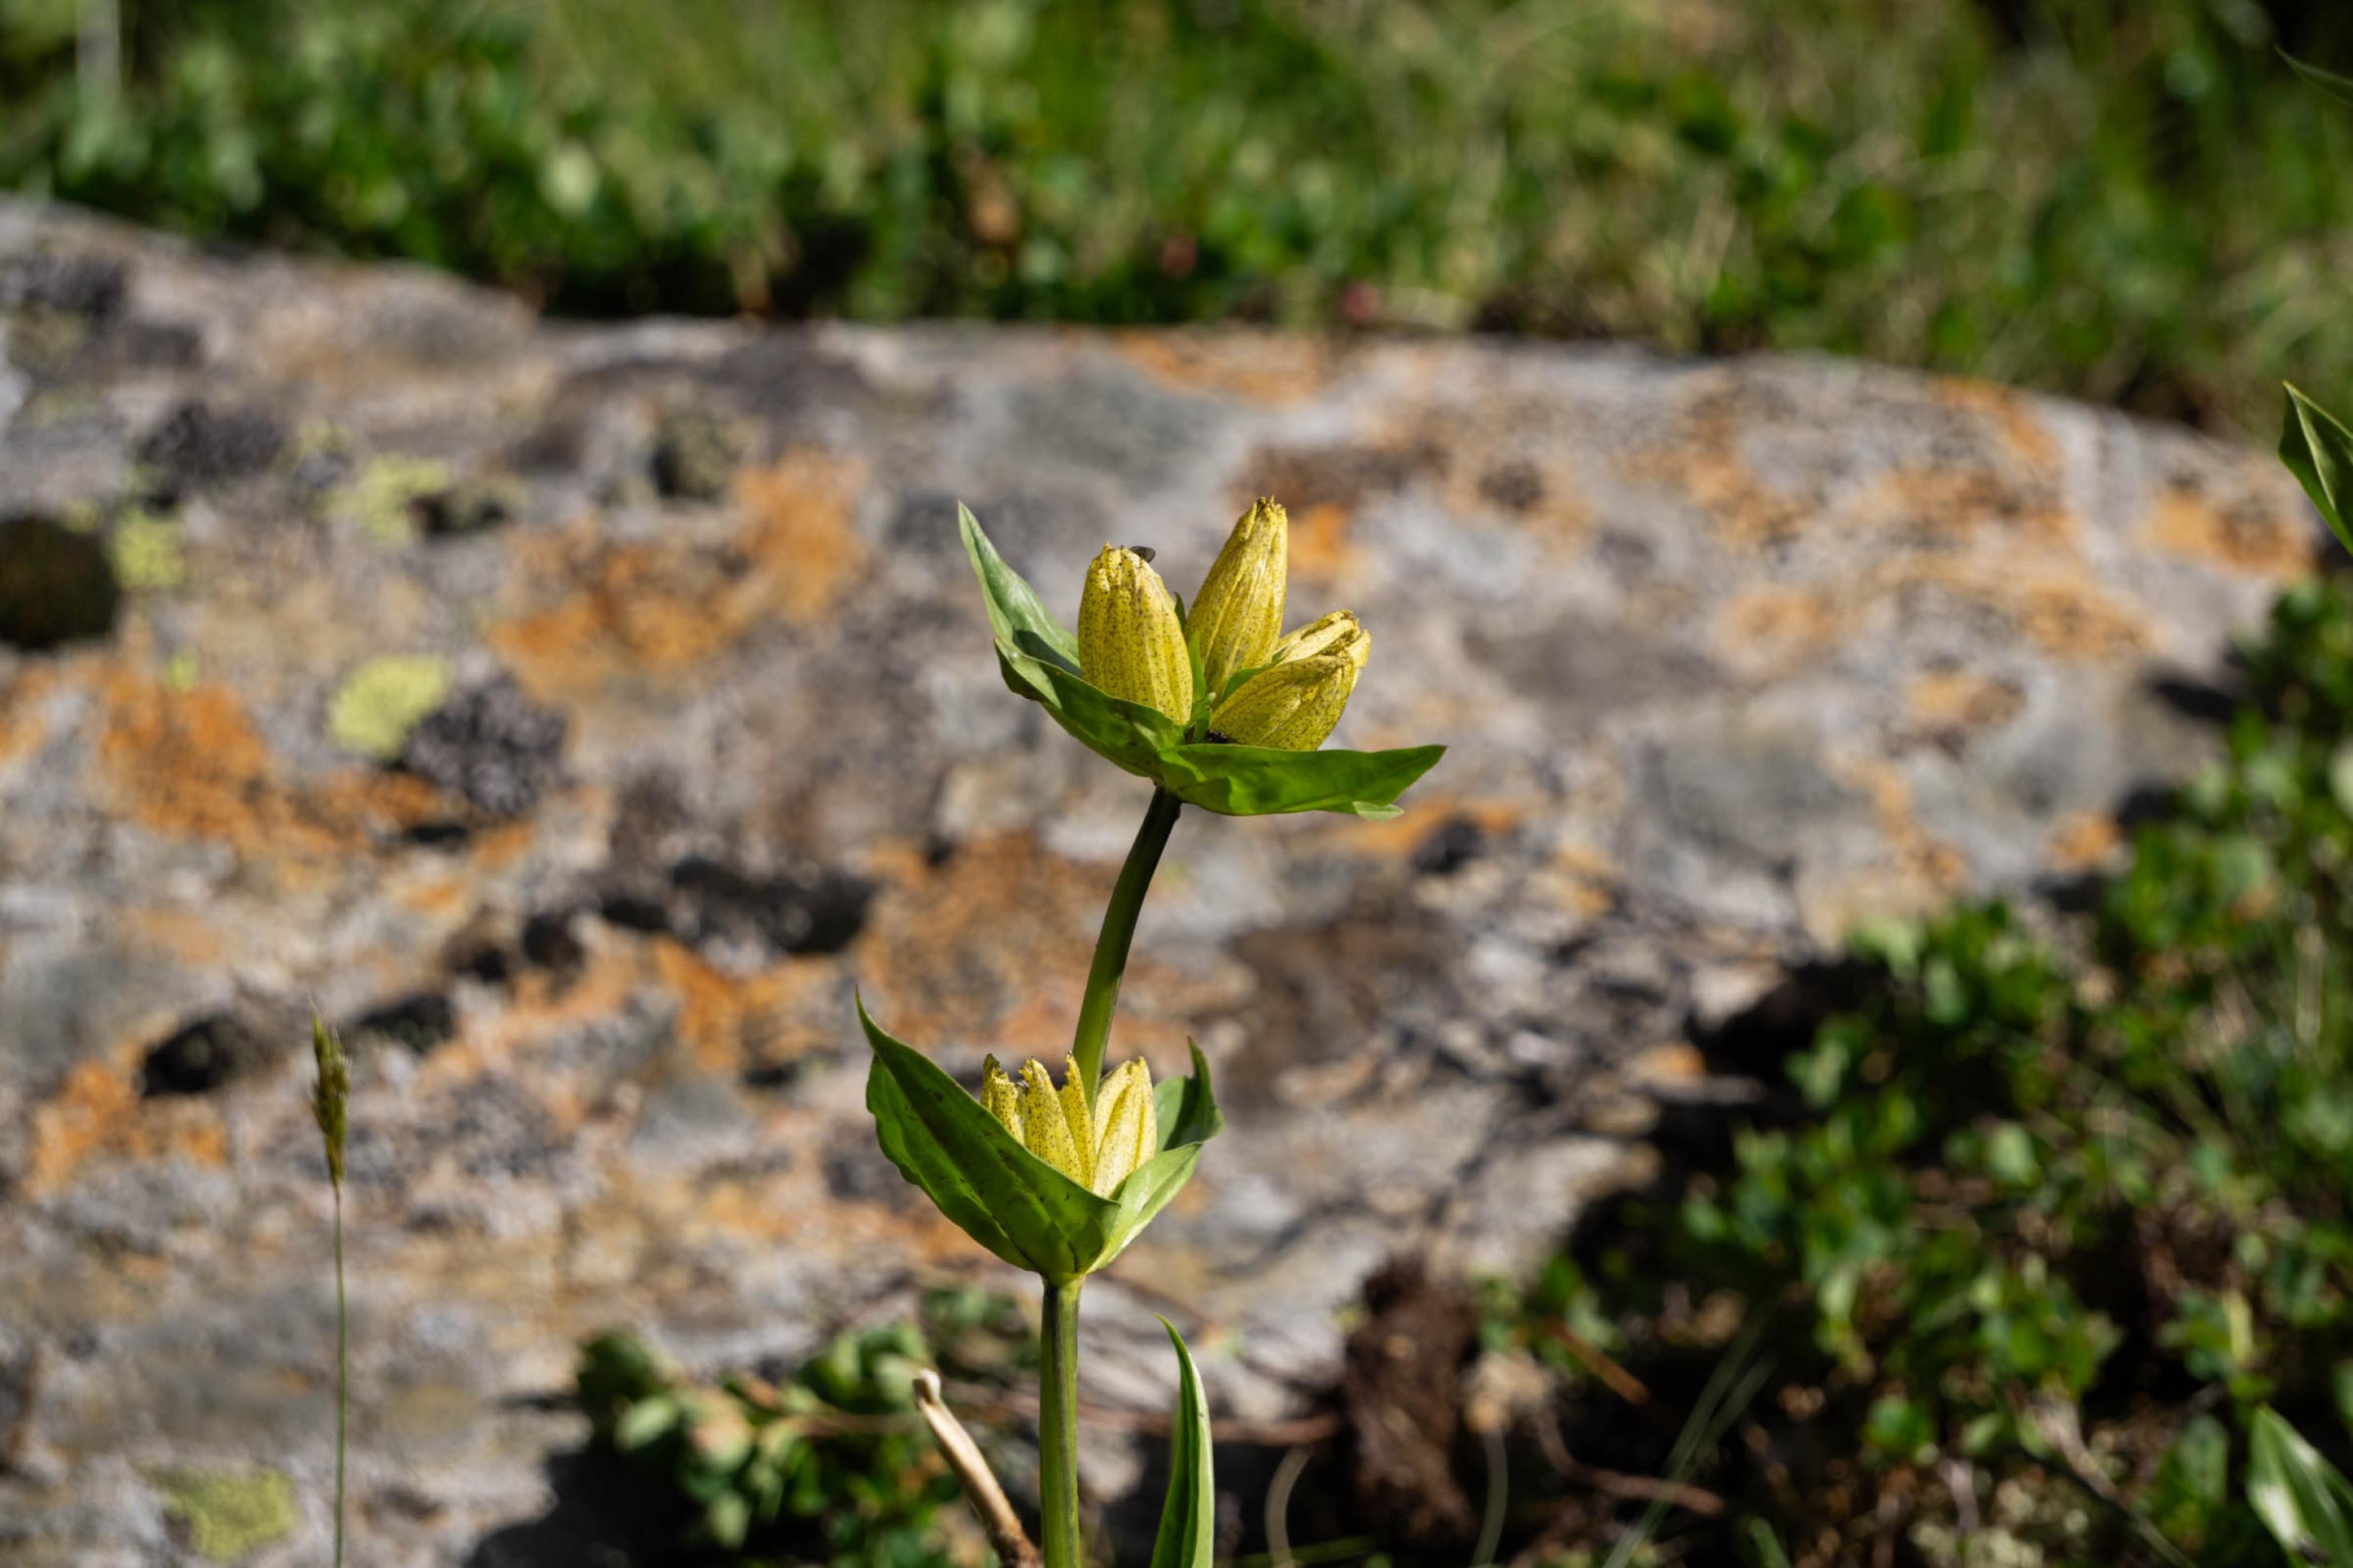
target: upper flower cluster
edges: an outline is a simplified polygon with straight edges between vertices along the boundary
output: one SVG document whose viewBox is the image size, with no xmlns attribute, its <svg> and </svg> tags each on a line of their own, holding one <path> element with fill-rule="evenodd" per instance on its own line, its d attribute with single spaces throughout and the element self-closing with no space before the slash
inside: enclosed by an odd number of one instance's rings
<svg viewBox="0 0 2353 1568">
<path fill-rule="evenodd" d="M 1349 610 L 1335 611 L 1287 637 L 1281 636 L 1287 588 L 1287 513 L 1275 500 L 1261 498 L 1237 521 L 1194 602 L 1189 624 L 1142 549 L 1106 544 L 1089 569 L 1080 609 L 1078 635 L 1080 674 L 1105 693 L 1156 710 L 1181 725 L 1196 716 L 1196 658 L 1201 691 L 1209 698 L 1206 738 L 1214 742 L 1304 752 L 1318 749 L 1335 728 L 1370 653 L 1370 637 Z"/>
<path fill-rule="evenodd" d="M 1188 613 L 1155 571 L 1149 548 L 1107 544 L 1087 568 L 1075 636 L 1064 630 L 996 551 L 967 511 L 961 514 L 965 542 L 983 585 L 1008 685 L 1047 708 L 1065 729 L 1118 765 L 1149 778 L 1181 801 L 1233 816 L 1319 809 L 1377 817 L 1395 815 L 1395 796 L 1436 762 L 1441 747 L 1417 747 L 1377 752 L 1324 750 L 1367 663 L 1372 639 L 1352 611 L 1335 610 L 1284 636 L 1289 521 L 1280 503 L 1261 498 L 1237 520 Z"/>
</svg>

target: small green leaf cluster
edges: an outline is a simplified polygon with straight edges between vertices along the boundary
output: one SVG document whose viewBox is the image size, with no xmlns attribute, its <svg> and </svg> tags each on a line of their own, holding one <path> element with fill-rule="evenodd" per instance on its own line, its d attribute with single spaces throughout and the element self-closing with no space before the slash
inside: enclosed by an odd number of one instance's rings
<svg viewBox="0 0 2353 1568">
<path fill-rule="evenodd" d="M 1208 691 L 1196 647 L 1194 711 L 1183 725 L 1154 708 L 1108 694 L 1082 677 L 1077 638 L 1053 616 L 1029 584 L 1007 563 L 968 510 L 958 508 L 963 540 L 983 590 L 1003 679 L 1013 692 L 1038 703 L 1070 734 L 1124 770 L 1150 780 L 1182 802 L 1233 816 L 1321 810 L 1379 819 L 1398 816 L 1395 798 L 1439 761 L 1445 748 L 1430 745 L 1366 752 L 1338 749 L 1292 751 L 1210 742 L 1207 724 L 1210 710 L 1259 669 L 1235 670 L 1220 691 Z"/>
<path fill-rule="evenodd" d="M 946 1568 L 956 1560 L 941 1543 L 941 1513 L 961 1509 L 956 1483 L 937 1462 L 932 1440 L 914 1412 L 914 1374 L 925 1365 L 938 1365 L 954 1376 L 999 1384 L 1037 1363 L 1037 1345 L 1014 1302 L 981 1290 L 931 1291 L 923 1305 L 923 1327 L 902 1323 L 839 1334 L 780 1385 L 745 1375 L 696 1384 L 633 1334 L 607 1332 L 582 1346 L 578 1395 L 595 1425 L 596 1445 L 634 1483 L 631 1500 L 672 1527 L 675 1539 L 714 1561 L 744 1565 L 818 1560 L 859 1568 Z"/>
</svg>

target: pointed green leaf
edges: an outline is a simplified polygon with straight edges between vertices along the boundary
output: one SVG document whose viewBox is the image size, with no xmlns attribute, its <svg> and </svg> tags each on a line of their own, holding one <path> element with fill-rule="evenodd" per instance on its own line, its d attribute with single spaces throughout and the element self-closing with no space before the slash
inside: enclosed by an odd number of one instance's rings
<svg viewBox="0 0 2353 1568">
<path fill-rule="evenodd" d="M 869 1077 L 868 1098 L 883 1151 L 907 1179 L 926 1192 L 948 1217 L 996 1255 L 1059 1284 L 1079 1277 L 1107 1247 L 1121 1213 L 1119 1205 L 1089 1192 L 1029 1152 L 943 1068 L 879 1027 L 866 1012 L 860 998 L 857 1011 L 876 1058 Z"/>
<path fill-rule="evenodd" d="M 1189 1180 L 1197 1167 L 1202 1145 L 1191 1142 L 1167 1150 L 1145 1162 L 1120 1184 L 1114 1195 L 1120 1210 L 1103 1253 L 1090 1265 L 1099 1269 L 1116 1258 Z"/>
<path fill-rule="evenodd" d="M 958 521 L 963 541 L 980 583 L 996 641 L 1029 657 L 1058 664 L 1075 673 L 1078 668 L 1078 646 L 1074 634 L 1060 626 L 1028 583 L 1003 560 L 969 510 L 958 502 Z"/>
<path fill-rule="evenodd" d="M 1163 1151 L 1187 1144 L 1205 1142 L 1222 1130 L 1223 1121 L 1215 1100 L 1209 1068 L 1197 1043 L 1187 1039 L 1194 1070 L 1189 1078 L 1162 1079 L 1155 1085 L 1155 1112 Z"/>
<path fill-rule="evenodd" d="M 2343 1476 L 2285 1421 L 2268 1406 L 2257 1410 L 2251 1426 L 2247 1483 L 2247 1500 L 2292 1561 L 2333 1563 L 2338 1568 L 2353 1568 L 2353 1490 Z"/>
<path fill-rule="evenodd" d="M 1215 1499 L 1212 1445 L 1207 1404 L 1195 1364 L 1176 1328 L 1162 1319 L 1179 1360 L 1180 1382 L 1172 1424 L 1169 1484 L 1149 1568 L 1212 1568 L 1215 1542 Z"/>
<path fill-rule="evenodd" d="M 1302 752 L 1203 742 L 1164 749 L 1158 758 L 1163 786 L 1187 803 L 1233 816 L 1322 810 L 1380 818 L 1398 815 L 1391 805 L 1397 796 L 1437 763 L 1445 748 L 1433 745 L 1369 752 L 1343 750 Z"/>
<path fill-rule="evenodd" d="M 2283 58 L 2308 82 L 2328 95 L 2353 105 L 2353 79 L 2306 63 L 2287 53 L 2283 48 L 2280 52 Z"/>
<path fill-rule="evenodd" d="M 2353 432 L 2292 384 L 2284 387 L 2286 411 L 2279 450 L 2281 460 L 2294 472 L 2341 543 L 2353 551 Z"/>
<path fill-rule="evenodd" d="M 1039 668 L 1049 695 L 1041 701 L 1059 724 L 1082 742 L 1128 771 L 1148 778 L 1156 776 L 1158 754 L 1183 741 L 1180 728 L 1157 710 L 1105 693 L 1079 676 L 1050 664 Z"/>
</svg>

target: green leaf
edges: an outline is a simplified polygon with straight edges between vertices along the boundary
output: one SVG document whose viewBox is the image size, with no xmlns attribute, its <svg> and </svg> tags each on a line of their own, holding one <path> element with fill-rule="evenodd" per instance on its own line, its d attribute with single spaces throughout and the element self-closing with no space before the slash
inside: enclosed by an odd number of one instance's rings
<svg viewBox="0 0 2353 1568">
<path fill-rule="evenodd" d="M 1036 665 L 1041 694 L 1036 697 L 1061 726 L 1076 739 L 1127 771 L 1147 778 L 1157 777 L 1157 755 L 1182 742 L 1183 731 L 1157 710 L 1107 694 L 1078 676 L 1051 664 Z M 1000 644 L 999 658 L 1009 668 L 1014 661 Z"/>
<path fill-rule="evenodd" d="M 2283 1418 L 2267 1406 L 2257 1410 L 2252 1424 L 2247 1479 L 2248 1501 L 2292 1561 L 2331 1563 L 2339 1568 L 2353 1568 L 2353 1486 Z"/>
<path fill-rule="evenodd" d="M 1003 560 L 969 510 L 958 502 L 958 521 L 963 542 L 980 582 L 996 641 L 1030 658 L 1059 665 L 1075 674 L 1078 668 L 1078 646 L 1074 634 L 1060 626 L 1028 583 Z"/>
<path fill-rule="evenodd" d="M 1188 1079 L 1165 1079 L 1155 1085 L 1155 1115 L 1161 1134 L 1160 1148 L 1164 1151 L 1186 1144 L 1205 1142 L 1222 1130 L 1224 1123 L 1215 1100 L 1209 1068 L 1197 1043 L 1187 1040 L 1194 1070 Z"/>
<path fill-rule="evenodd" d="M 1158 758 L 1162 784 L 1184 802 L 1232 816 L 1324 810 L 1379 819 L 1399 815 L 1391 803 L 1436 763 L 1446 748 L 1434 745 L 1368 752 L 1343 750 L 1300 752 L 1215 743 L 1184 744 L 1162 751 Z"/>
<path fill-rule="evenodd" d="M 1212 1568 L 1215 1542 L 1215 1500 L 1212 1446 L 1207 1404 L 1196 1367 L 1176 1329 L 1162 1319 L 1179 1360 L 1180 1382 L 1172 1425 L 1169 1483 L 1149 1568 Z"/>
<path fill-rule="evenodd" d="M 907 1179 L 923 1189 L 949 1218 L 996 1256 L 1060 1284 L 1080 1277 L 1109 1248 L 1121 1212 L 1119 1205 L 1093 1194 L 1029 1152 L 943 1068 L 879 1027 L 866 1012 L 860 998 L 857 1011 L 876 1058 L 868 1081 L 868 1101 L 883 1151 Z"/>
<path fill-rule="evenodd" d="M 2308 82 L 2328 95 L 2348 104 L 2353 104 L 2353 79 L 2303 62 L 2283 49 L 2280 56 Z"/>
<path fill-rule="evenodd" d="M 1113 1195 L 1121 1209 L 1103 1254 L 1091 1264 L 1095 1269 L 1111 1263 L 1186 1184 L 1198 1164 L 1202 1146 L 1197 1142 L 1173 1147 L 1142 1163 L 1120 1185 Z"/>
<path fill-rule="evenodd" d="M 2341 543 L 2353 550 L 2353 432 L 2292 384 L 2285 386 L 2285 417 L 2278 453 L 2283 462 L 2294 472 Z"/>
<path fill-rule="evenodd" d="M 621 1452 L 629 1452 L 646 1447 L 667 1434 L 678 1425 L 681 1414 L 675 1401 L 666 1395 L 654 1395 L 634 1402 L 615 1424 L 612 1442 Z"/>
</svg>

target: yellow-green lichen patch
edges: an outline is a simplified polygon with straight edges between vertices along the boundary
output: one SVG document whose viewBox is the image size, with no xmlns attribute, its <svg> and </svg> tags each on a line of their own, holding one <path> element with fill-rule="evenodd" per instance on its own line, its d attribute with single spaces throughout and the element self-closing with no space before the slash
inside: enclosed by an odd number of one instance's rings
<svg viewBox="0 0 2353 1568">
<path fill-rule="evenodd" d="M 190 1546 L 200 1555 L 215 1562 L 232 1563 L 256 1550 L 291 1534 L 297 1522 L 292 1484 L 285 1475 L 267 1468 L 248 1471 L 174 1470 L 155 1479 L 168 1514 L 182 1523 Z"/>
<path fill-rule="evenodd" d="M 447 661 L 430 655 L 385 655 L 367 660 L 349 674 L 332 698 L 327 719 L 331 737 L 342 748 L 383 762 L 397 756 L 416 724 L 439 705 L 449 688 L 450 673 Z"/>
<path fill-rule="evenodd" d="M 405 544 L 414 539 L 417 529 L 412 509 L 418 500 L 446 490 L 451 483 L 451 469 L 440 460 L 388 453 L 368 460 L 350 482 L 336 492 L 330 505 L 335 515 L 353 520 L 370 537 L 388 545 Z"/>
<path fill-rule="evenodd" d="M 124 589 L 133 592 L 164 592 L 179 586 L 185 577 L 185 564 L 180 543 L 180 523 L 174 518 L 134 510 L 117 522 L 109 542 L 117 576 Z"/>
</svg>

